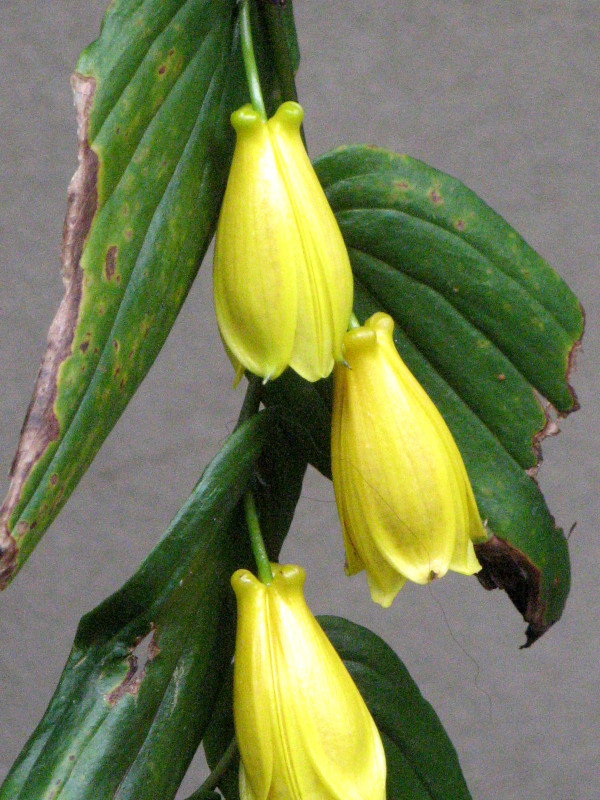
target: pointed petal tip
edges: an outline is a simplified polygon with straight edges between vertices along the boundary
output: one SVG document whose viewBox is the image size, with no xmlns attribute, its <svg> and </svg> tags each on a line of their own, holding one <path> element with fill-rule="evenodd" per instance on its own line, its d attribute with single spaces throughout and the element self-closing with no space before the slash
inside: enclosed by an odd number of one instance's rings
<svg viewBox="0 0 600 800">
<path fill-rule="evenodd" d="M 367 581 L 372 601 L 386 609 L 390 607 L 399 591 L 404 585 L 406 581 L 405 577 L 401 575 L 396 575 L 392 583 L 386 587 L 375 581 L 371 575 L 367 571 Z"/>
</svg>

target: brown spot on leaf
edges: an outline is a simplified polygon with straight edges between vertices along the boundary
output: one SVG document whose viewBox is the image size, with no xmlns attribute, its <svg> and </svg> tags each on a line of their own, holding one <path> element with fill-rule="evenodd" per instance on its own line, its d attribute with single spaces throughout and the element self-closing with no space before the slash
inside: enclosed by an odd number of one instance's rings
<svg viewBox="0 0 600 800">
<path fill-rule="evenodd" d="M 77 116 L 78 156 L 79 165 L 69 185 L 61 257 L 65 294 L 48 332 L 47 348 L 40 367 L 33 394 L 24 422 L 16 454 L 10 471 L 11 481 L 7 495 L 0 511 L 0 590 L 6 586 L 16 568 L 16 546 L 11 534 L 11 517 L 20 501 L 24 485 L 33 467 L 42 458 L 50 443 L 56 441 L 59 436 L 59 424 L 54 412 L 58 375 L 61 364 L 71 355 L 74 333 L 79 311 L 82 289 L 81 255 L 97 206 L 97 185 L 98 159 L 88 142 L 89 116 L 94 97 L 96 83 L 94 79 L 76 73 L 71 77 Z"/>
<path fill-rule="evenodd" d="M 431 202 L 435 205 L 440 205 L 443 203 L 443 199 L 437 188 L 433 187 L 428 191 L 428 196 Z"/>
<path fill-rule="evenodd" d="M 156 643 L 156 629 L 152 623 L 150 629 L 145 636 L 138 639 L 128 658 L 129 666 L 128 671 L 123 681 L 104 698 L 112 708 L 126 693 L 136 697 L 140 687 L 145 677 L 147 665 L 154 660 L 161 650 Z"/>
<path fill-rule="evenodd" d="M 126 229 L 124 232 L 124 237 L 126 241 L 131 241 L 131 240 L 133 236 L 133 230 L 131 229 Z"/>
<path fill-rule="evenodd" d="M 89 340 L 86 340 L 81 343 L 80 348 L 81 352 L 85 354 L 88 349 L 90 344 Z"/>
<path fill-rule="evenodd" d="M 488 590 L 499 588 L 504 590 L 528 624 L 525 647 L 531 646 L 554 623 L 545 621 L 546 605 L 540 593 L 541 577 L 539 569 L 520 551 L 499 537 L 491 535 L 487 542 L 475 545 L 475 550 L 482 569 L 477 575 L 479 582 Z"/>
<path fill-rule="evenodd" d="M 454 224 L 456 229 L 461 232 L 465 230 L 466 228 L 466 224 L 465 220 L 461 219 L 458 219 Z"/>
<path fill-rule="evenodd" d="M 158 73 L 159 75 L 163 75 L 166 71 L 166 65 L 162 64 L 158 69 Z"/>
<path fill-rule="evenodd" d="M 105 272 L 106 278 L 109 282 L 112 279 L 115 273 L 116 269 L 117 258 L 118 250 L 117 246 L 114 245 L 108 248 L 105 258 Z"/>
<path fill-rule="evenodd" d="M 560 431 L 557 421 L 561 416 L 551 404 L 547 402 L 541 403 L 545 418 L 545 424 L 532 438 L 532 448 L 538 463 L 527 472 L 530 476 L 536 479 L 539 466 L 542 461 L 542 456 L 541 443 L 547 437 L 557 436 Z"/>
<path fill-rule="evenodd" d="M 17 549 L 15 541 L 11 535 L 7 533 L 4 524 L 0 529 L 0 588 L 5 588 L 16 568 L 17 558 Z"/>
</svg>

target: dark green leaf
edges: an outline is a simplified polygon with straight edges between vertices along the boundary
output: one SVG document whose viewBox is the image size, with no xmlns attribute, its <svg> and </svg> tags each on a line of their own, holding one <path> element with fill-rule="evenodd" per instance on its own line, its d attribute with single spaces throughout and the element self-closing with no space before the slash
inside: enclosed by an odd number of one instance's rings
<svg viewBox="0 0 600 800">
<path fill-rule="evenodd" d="M 300 57 L 291 0 L 283 8 L 279 5 L 271 2 L 258 2 L 258 11 L 261 21 L 260 28 L 266 31 L 268 43 L 268 49 L 271 55 L 271 68 L 274 69 L 281 92 L 278 100 L 297 100 L 297 96 L 295 84 L 295 75 L 299 67 Z"/>
<path fill-rule="evenodd" d="M 458 181 L 416 160 L 371 148 L 353 147 L 336 151 L 315 163 L 349 247 L 358 281 L 395 318 L 412 342 L 525 469 L 537 464 L 536 443 L 547 421 L 534 389 L 563 413 L 573 410 L 577 403 L 567 380 L 571 350 L 582 334 L 583 320 L 580 305 L 563 281 L 497 214 Z"/>
<path fill-rule="evenodd" d="M 387 800 L 470 800 L 470 795 L 464 780 L 455 750 L 432 707 L 422 696 L 418 688 L 397 656 L 381 639 L 369 630 L 341 618 L 328 616 L 319 618 L 320 623 L 351 674 L 368 706 L 382 736 L 387 758 Z M 233 737 L 232 697 L 232 670 L 224 684 L 204 741 L 208 762 L 214 767 Z M 239 800 L 237 781 L 239 759 L 235 758 L 219 786 L 227 800 Z"/>
<path fill-rule="evenodd" d="M 269 436 L 269 447 L 265 447 L 256 465 L 254 480 L 252 487 L 260 520 L 261 531 L 271 560 L 276 562 L 284 540 L 291 525 L 301 491 L 308 460 L 295 439 L 280 423 L 279 413 L 277 413 L 277 424 L 274 424 Z"/>
<path fill-rule="evenodd" d="M 556 527 L 532 474 L 539 462 L 539 443 L 554 427 L 553 413 L 566 414 L 578 407 L 568 379 L 572 355 L 584 329 L 580 303 L 550 266 L 503 220 L 459 181 L 408 157 L 373 148 L 355 146 L 334 151 L 318 159 L 315 166 L 336 215 L 349 250 L 355 278 L 355 311 L 361 322 L 377 310 L 386 310 L 396 321 L 395 341 L 400 353 L 442 412 L 463 454 L 482 517 L 487 521 L 491 539 L 477 549 L 483 568 L 480 579 L 487 588 L 504 587 L 528 622 L 528 644 L 544 632 L 561 614 L 569 587 L 569 562 L 565 536 Z M 314 465 L 329 475 L 329 420 L 324 405 L 330 407 L 330 388 L 310 386 L 286 373 L 268 389 L 268 402 L 286 407 L 288 416 L 311 445 L 304 450 Z"/>
<path fill-rule="evenodd" d="M 221 800 L 221 795 L 216 792 L 208 792 L 196 793 L 188 798 L 187 800 Z"/>
<path fill-rule="evenodd" d="M 219 762 L 235 735 L 233 717 L 233 666 L 232 664 L 223 683 L 215 706 L 212 718 L 207 728 L 203 742 L 204 751 L 210 768 L 214 769 Z M 239 762 L 239 754 L 236 754 L 231 763 L 219 782 L 219 789 L 227 800 L 239 800 L 238 782 Z"/>
<path fill-rule="evenodd" d="M 330 453 L 330 438 L 332 395 L 332 381 L 320 381 L 316 383 L 310 383 L 302 379 L 291 369 L 287 369 L 279 379 L 267 383 L 264 388 L 265 399 L 268 405 L 277 409 L 278 416 L 296 440 L 307 460 L 326 476 L 331 478 Z"/>
<path fill-rule="evenodd" d="M 272 412 L 266 412 L 251 419 L 229 438 L 164 536 L 136 574 L 119 591 L 81 620 L 70 658 L 49 708 L 0 790 L 0 800 L 88 800 L 166 800 L 173 797 L 202 736 L 233 651 L 233 603 L 228 581 L 233 570 L 249 563 L 247 539 L 237 508 L 241 495 L 256 482 L 259 508 L 267 498 L 288 507 L 279 517 L 271 516 L 268 527 L 274 542 L 283 542 L 292 507 L 297 501 L 306 464 L 284 445 L 286 435 L 279 432 Z M 286 462 L 283 472 L 276 467 L 283 457 Z"/>
<path fill-rule="evenodd" d="M 13 577 L 71 493 L 158 354 L 184 300 L 214 232 L 233 148 L 230 113 L 248 99 L 235 24 L 236 0 L 116 0 L 110 4 L 99 38 L 82 53 L 73 80 L 78 116 L 80 166 L 70 187 L 63 248 L 63 266 L 66 294 L 50 330 L 48 345 L 13 466 L 11 485 L 0 515 L 0 589 Z M 267 107 L 271 110 L 285 94 L 271 60 L 267 35 L 255 14 L 257 55 L 264 81 Z M 297 58 L 290 9 L 285 12 L 287 40 Z"/>
<path fill-rule="evenodd" d="M 422 696 L 417 686 L 400 660 L 387 644 L 371 631 L 339 617 L 323 616 L 319 621 L 328 637 L 341 657 L 358 687 L 382 735 L 387 761 L 387 800 L 470 800 L 471 796 L 464 780 L 456 752 L 433 708 Z"/>
<path fill-rule="evenodd" d="M 189 797 L 188 800 L 221 800 L 221 795 L 216 792 L 210 792 L 204 793 L 199 794 L 197 793 Z"/>
</svg>

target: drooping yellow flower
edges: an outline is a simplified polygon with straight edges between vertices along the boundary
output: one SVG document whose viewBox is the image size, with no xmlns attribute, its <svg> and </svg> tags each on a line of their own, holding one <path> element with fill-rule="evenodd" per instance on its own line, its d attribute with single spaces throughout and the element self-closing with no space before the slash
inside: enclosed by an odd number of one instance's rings
<svg viewBox="0 0 600 800">
<path fill-rule="evenodd" d="M 347 332 L 345 339 L 345 356 L 349 367 L 337 365 L 334 374 L 334 397 L 332 435 L 332 470 L 336 501 L 341 522 L 346 553 L 346 572 L 351 575 L 365 569 L 372 599 L 387 608 L 407 579 L 423 584 L 452 570 L 469 575 L 481 570 L 472 544 L 486 538 L 462 457 L 444 420 L 429 397 L 399 356 L 393 341 L 393 319 L 384 313 L 376 313 L 363 326 Z"/>
<path fill-rule="evenodd" d="M 330 374 L 335 360 L 342 361 L 342 343 L 352 309 L 353 281 L 347 252 L 337 223 L 310 162 L 300 136 L 303 109 L 295 102 L 285 102 L 267 122 L 248 104 L 233 113 L 231 120 L 238 136 L 217 230 L 213 274 L 215 308 L 221 336 L 232 355 L 243 367 L 267 380 L 277 378 L 288 365 L 308 381 L 315 381 Z"/>
<path fill-rule="evenodd" d="M 274 565 L 274 581 L 268 585 L 261 583 L 247 570 L 238 570 L 231 579 L 237 598 L 238 616 L 234 671 L 234 721 L 240 756 L 240 800 L 385 800 L 386 758 L 377 728 L 357 688 L 339 657 L 305 603 L 302 589 L 306 573 L 299 567 Z"/>
</svg>

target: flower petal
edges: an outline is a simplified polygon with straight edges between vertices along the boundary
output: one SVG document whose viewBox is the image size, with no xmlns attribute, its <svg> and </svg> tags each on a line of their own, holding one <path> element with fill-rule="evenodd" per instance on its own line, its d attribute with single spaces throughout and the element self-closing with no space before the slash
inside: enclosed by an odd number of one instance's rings
<svg viewBox="0 0 600 800">
<path fill-rule="evenodd" d="M 302 245 L 302 259 L 298 269 L 298 310 L 297 327 L 291 366 L 305 379 L 312 381 L 330 375 L 335 360 L 342 361 L 342 343 L 352 310 L 353 290 L 353 279 L 347 251 L 336 220 L 308 157 L 300 135 L 303 112 L 298 103 L 288 102 L 282 105 L 269 123 L 281 173 L 286 183 Z"/>
<path fill-rule="evenodd" d="M 216 314 L 222 337 L 234 358 L 246 368 L 267 380 L 277 377 L 289 365 L 307 380 L 314 381 L 330 374 L 335 360 L 342 360 L 342 342 L 352 309 L 353 283 L 348 254 L 336 221 L 304 148 L 300 133 L 303 110 L 296 102 L 282 105 L 270 120 L 264 121 L 248 104 L 232 114 L 232 121 L 237 133 L 237 140 L 217 231 L 214 264 L 214 293 Z"/>
<path fill-rule="evenodd" d="M 236 359 L 252 372 L 264 378 L 275 378 L 287 367 L 292 351 L 296 330 L 297 306 L 296 255 L 301 245 L 286 184 L 280 173 L 267 126 L 249 104 L 231 115 L 238 137 L 218 225 L 213 270 L 213 286 L 216 314 L 222 337 Z"/>
<path fill-rule="evenodd" d="M 243 632 L 254 630 L 254 646 L 249 649 L 248 637 L 244 635 L 236 641 L 234 692 L 234 715 L 243 768 L 239 783 L 249 800 L 307 800 L 384 800 L 386 768 L 382 744 L 373 720 L 347 670 L 305 603 L 302 592 L 305 574 L 298 566 L 275 567 L 273 582 L 264 588 L 251 575 L 242 588 L 234 575 L 238 604 L 246 587 L 266 598 L 266 603 L 238 605 L 238 620 Z M 272 767 L 261 774 L 260 763 L 264 755 L 264 742 L 256 742 L 268 728 Z M 257 652 L 258 642 L 270 652 L 267 659 Z M 257 692 L 251 704 L 241 696 L 248 691 Z M 262 707 L 262 720 L 256 720 L 252 709 Z M 260 672 L 263 681 L 254 680 Z"/>
<path fill-rule="evenodd" d="M 345 353 L 349 369 L 337 365 L 334 375 L 334 405 L 332 435 L 332 470 L 336 497 L 347 553 L 354 551 L 353 572 L 364 563 L 373 600 L 388 606 L 406 578 L 423 584 L 446 573 L 449 568 L 469 575 L 480 569 L 472 542 L 484 539 L 485 535 L 460 453 L 443 419 L 423 389 L 400 358 L 393 342 L 393 320 L 380 312 L 369 319 L 364 326 L 348 332 L 345 338 Z"/>
</svg>

